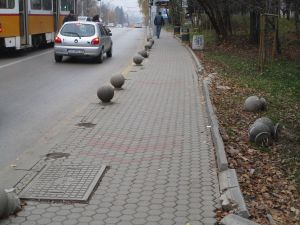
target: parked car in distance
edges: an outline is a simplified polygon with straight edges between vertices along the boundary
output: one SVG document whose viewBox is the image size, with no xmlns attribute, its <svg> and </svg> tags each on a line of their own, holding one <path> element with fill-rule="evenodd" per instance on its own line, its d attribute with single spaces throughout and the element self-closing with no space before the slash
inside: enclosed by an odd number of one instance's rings
<svg viewBox="0 0 300 225">
<path fill-rule="evenodd" d="M 142 28 L 142 23 L 137 23 L 133 26 L 136 28 Z"/>
<path fill-rule="evenodd" d="M 96 62 L 102 63 L 104 58 L 104 54 L 106 53 L 107 57 L 112 57 L 112 51 L 113 43 L 110 36 L 112 35 L 103 25 L 98 22 L 80 21 L 73 21 L 64 23 L 55 39 L 54 50 L 54 57 L 56 62 L 62 62 L 63 56 L 78 57 L 93 57 L 98 61 Z"/>
<path fill-rule="evenodd" d="M 78 16 L 77 19 L 79 21 L 92 21 L 92 18 L 85 16 Z"/>
<path fill-rule="evenodd" d="M 108 22 L 107 27 L 114 27 L 115 26 L 114 23 L 109 23 Z"/>
<path fill-rule="evenodd" d="M 117 24 L 116 27 L 118 28 L 122 28 L 124 26 L 121 24 Z"/>
</svg>

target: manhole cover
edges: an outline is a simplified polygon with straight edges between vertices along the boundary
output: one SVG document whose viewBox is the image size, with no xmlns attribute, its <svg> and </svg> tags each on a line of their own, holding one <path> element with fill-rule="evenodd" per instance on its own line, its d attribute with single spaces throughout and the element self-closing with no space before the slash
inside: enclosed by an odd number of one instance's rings
<svg viewBox="0 0 300 225">
<path fill-rule="evenodd" d="M 46 166 L 44 170 L 20 193 L 20 199 L 52 200 L 65 201 L 82 201 L 86 202 L 97 184 L 102 177 L 105 171 L 106 166 L 96 165 L 89 165 L 67 164 L 51 164 Z"/>
</svg>

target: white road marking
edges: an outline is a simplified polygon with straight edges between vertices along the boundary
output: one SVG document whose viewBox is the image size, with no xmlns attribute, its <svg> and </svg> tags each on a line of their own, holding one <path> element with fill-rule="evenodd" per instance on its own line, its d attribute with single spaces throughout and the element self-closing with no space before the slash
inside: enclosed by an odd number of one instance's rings
<svg viewBox="0 0 300 225">
<path fill-rule="evenodd" d="M 11 63 L 5 64 L 0 66 L 0 69 L 10 66 L 14 65 L 18 63 L 26 61 L 40 56 L 47 54 L 52 51 L 54 50 L 49 50 L 49 51 L 36 55 L 28 57 L 24 59 L 18 60 Z"/>
</svg>

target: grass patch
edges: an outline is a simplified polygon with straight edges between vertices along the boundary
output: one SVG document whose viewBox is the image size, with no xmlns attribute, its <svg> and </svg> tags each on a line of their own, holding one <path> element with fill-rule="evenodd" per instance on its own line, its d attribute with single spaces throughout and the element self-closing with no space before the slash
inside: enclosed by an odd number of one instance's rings
<svg viewBox="0 0 300 225">
<path fill-rule="evenodd" d="M 220 50 L 209 51 L 205 52 L 205 58 L 217 66 L 218 73 L 227 79 L 241 87 L 253 90 L 253 95 L 266 98 L 268 105 L 267 111 L 261 113 L 261 116 L 266 116 L 270 118 L 276 123 L 278 122 L 283 125 L 285 131 L 282 135 L 280 142 L 281 147 L 280 151 L 282 159 L 282 163 L 283 167 L 288 166 L 288 170 L 291 174 L 291 179 L 295 180 L 298 187 L 297 187 L 300 194 L 300 119 L 300 66 L 299 62 L 296 62 L 279 59 L 267 65 L 263 73 L 258 72 L 256 64 L 257 62 L 255 58 L 247 57 L 232 53 Z M 266 149 L 262 149 L 254 146 L 256 149 L 267 153 Z"/>
<path fill-rule="evenodd" d="M 292 123 L 296 122 L 299 128 L 300 124 L 300 112 L 299 108 L 300 96 L 300 64 L 297 62 L 278 60 L 268 65 L 263 73 L 258 73 L 256 63 L 253 59 L 241 58 L 241 57 L 220 52 L 208 52 L 206 56 L 215 61 L 223 65 L 221 73 L 222 74 L 235 80 L 240 86 L 254 89 L 265 94 L 271 104 L 269 104 L 272 116 L 279 118 L 287 123 L 292 122 Z M 277 109 L 284 107 L 290 109 L 295 108 L 292 112 L 290 110 L 286 111 L 287 110 L 282 111 Z M 288 119 L 291 115 L 285 113 L 293 113 L 294 115 L 293 121 L 289 121 Z"/>
</svg>

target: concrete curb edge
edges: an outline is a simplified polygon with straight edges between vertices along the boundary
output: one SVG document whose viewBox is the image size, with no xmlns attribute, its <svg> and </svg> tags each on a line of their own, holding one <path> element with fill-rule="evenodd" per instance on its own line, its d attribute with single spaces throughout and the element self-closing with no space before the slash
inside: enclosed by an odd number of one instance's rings
<svg viewBox="0 0 300 225">
<path fill-rule="evenodd" d="M 221 172 L 228 169 L 228 163 L 225 151 L 224 144 L 219 131 L 219 127 L 217 118 L 214 112 L 213 106 L 210 99 L 209 87 L 211 82 L 212 76 L 208 77 L 210 78 L 205 78 L 203 81 L 203 86 L 204 94 L 209 121 L 211 125 L 211 130 L 213 141 L 216 151 L 216 155 L 218 167 L 219 171 Z M 186 45 L 186 47 L 191 54 L 197 66 L 197 72 L 200 77 L 203 72 L 204 68 L 202 66 L 197 57 L 190 47 Z M 198 80 L 200 80 L 199 77 Z"/>
<path fill-rule="evenodd" d="M 248 219 L 250 215 L 248 211 L 237 179 L 236 172 L 234 169 L 228 169 L 228 163 L 223 140 L 220 134 L 218 121 L 214 111 L 212 103 L 210 97 L 209 89 L 213 76 L 211 75 L 208 77 L 203 79 L 202 83 L 203 85 L 203 89 L 209 121 L 211 125 L 211 133 L 216 152 L 216 155 L 218 167 L 220 188 L 221 193 L 220 202 L 225 195 L 229 200 L 238 205 L 237 209 L 234 214 L 230 214 L 222 219 L 221 224 L 228 225 L 253 225 L 260 225 Z M 200 62 L 198 58 L 193 51 L 188 45 L 185 45 L 186 49 L 190 52 L 197 66 L 198 81 L 200 81 L 200 77 L 203 73 L 204 69 Z M 227 187 L 227 189 L 222 190 L 221 187 Z M 228 175 L 221 175 L 222 173 Z"/>
</svg>

